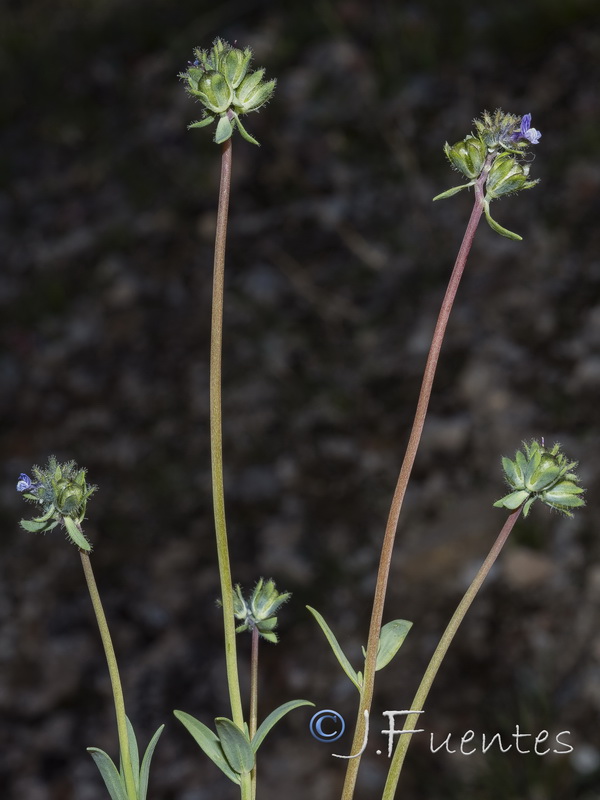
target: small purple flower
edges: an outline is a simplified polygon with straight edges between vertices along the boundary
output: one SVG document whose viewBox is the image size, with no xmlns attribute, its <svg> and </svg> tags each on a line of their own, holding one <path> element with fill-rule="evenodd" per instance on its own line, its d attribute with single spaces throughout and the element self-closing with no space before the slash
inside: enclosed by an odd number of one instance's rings
<svg viewBox="0 0 600 800">
<path fill-rule="evenodd" d="M 16 487 L 17 491 L 22 492 L 35 488 L 37 484 L 34 483 L 27 474 L 21 473 L 18 481 Z"/>
<path fill-rule="evenodd" d="M 520 131 L 512 135 L 512 140 L 516 141 L 523 138 L 527 140 L 532 144 L 537 144 L 542 136 L 541 132 L 536 129 L 531 127 L 531 114 L 529 113 L 523 116 L 521 120 Z"/>
<path fill-rule="evenodd" d="M 29 491 L 34 493 L 41 487 L 39 482 L 32 481 L 30 477 L 25 473 L 21 473 L 16 487 L 19 492 Z"/>
</svg>

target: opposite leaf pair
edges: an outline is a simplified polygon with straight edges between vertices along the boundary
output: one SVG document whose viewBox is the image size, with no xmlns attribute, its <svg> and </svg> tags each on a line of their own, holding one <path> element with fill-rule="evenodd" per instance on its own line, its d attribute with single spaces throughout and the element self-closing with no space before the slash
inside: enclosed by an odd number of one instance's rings
<svg viewBox="0 0 600 800">
<path fill-rule="evenodd" d="M 303 706 L 315 706 L 311 701 L 295 700 L 283 704 L 268 715 L 257 730 L 255 735 L 250 739 L 247 726 L 242 730 L 229 719 L 222 717 L 215 718 L 216 734 L 209 728 L 190 714 L 180 711 L 174 711 L 175 716 L 184 725 L 203 751 L 230 780 L 239 785 L 244 775 L 249 774 L 255 765 L 255 755 L 263 740 L 276 723 L 291 710 Z"/>
<path fill-rule="evenodd" d="M 140 767 L 138 746 L 134 731 L 131 723 L 127 717 L 127 731 L 130 757 L 132 766 L 135 786 L 135 796 L 131 797 L 127 790 L 124 772 L 122 767 L 118 770 L 110 757 L 101 749 L 92 747 L 88 749 L 98 767 L 110 796 L 112 800 L 146 800 L 147 794 L 150 764 L 157 743 L 164 728 L 164 724 L 160 726 L 149 743 Z"/>
</svg>

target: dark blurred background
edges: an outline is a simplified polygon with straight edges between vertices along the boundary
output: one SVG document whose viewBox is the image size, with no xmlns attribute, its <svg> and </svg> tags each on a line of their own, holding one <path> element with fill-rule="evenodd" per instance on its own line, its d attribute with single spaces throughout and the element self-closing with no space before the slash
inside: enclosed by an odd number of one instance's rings
<svg viewBox="0 0 600 800">
<path fill-rule="evenodd" d="M 531 169 L 539 187 L 493 205 L 495 219 L 525 237 L 521 244 L 500 237 L 481 225 L 448 331 L 423 441 L 401 522 L 385 617 L 415 620 L 404 648 L 380 678 L 357 800 L 380 797 L 386 765 L 383 710 L 407 708 L 444 625 L 506 517 L 491 504 L 505 492 L 499 461 L 533 435 L 562 443 L 588 489 L 588 506 L 571 521 L 539 506 L 520 524 L 461 630 L 436 682 L 422 725 L 440 741 L 448 733 L 504 734 L 570 731 L 570 755 L 431 754 L 424 734 L 412 744 L 398 797 L 417 800 L 589 800 L 600 796 L 600 550 L 598 531 L 600 340 L 600 20 L 596 0 L 530 0 L 485 5 L 467 0 L 416 2 L 205 0 L 33 0 L 0 6 L 1 352 L 2 453 L 0 593 L 0 783 L 3 797 L 24 800 L 102 800 L 106 792 L 85 746 L 99 746 L 118 756 L 107 670 L 76 550 L 58 532 L 40 538 L 19 530 L 18 521 L 29 510 L 14 489 L 18 474 L 52 454 L 84 465 L 100 490 L 89 505 L 86 529 L 95 546 L 93 559 L 122 670 L 128 711 L 144 744 L 162 721 L 168 723 L 152 767 L 150 797 L 173 800 L 237 797 L 237 789 L 207 760 L 170 712 L 178 707 L 204 720 L 228 714 L 211 503 L 208 440 L 208 361 L 212 252 L 220 153 L 208 131 L 185 131 L 200 113 L 177 79 L 196 46 L 207 48 L 217 35 L 255 49 L 255 59 L 279 85 L 268 108 L 245 119 L 261 149 L 236 139 L 227 263 L 223 395 L 227 503 L 234 579 L 249 589 L 261 574 L 295 595 L 280 615 L 281 644 L 261 648 L 261 716 L 286 699 L 304 697 L 353 719 L 357 698 L 304 606 L 309 602 L 325 615 L 357 667 L 367 630 L 382 532 L 408 433 L 435 317 L 471 207 L 468 193 L 432 205 L 432 196 L 461 181 L 446 162 L 441 147 L 466 135 L 483 109 L 528 113 L 543 134 Z M 348 734 L 333 746 L 316 742 L 307 731 L 311 711 L 300 709 L 273 731 L 260 753 L 259 798 L 338 798 L 345 765 L 329 753 L 350 751 Z M 250 638 L 239 639 L 241 670 L 245 677 Z"/>
</svg>

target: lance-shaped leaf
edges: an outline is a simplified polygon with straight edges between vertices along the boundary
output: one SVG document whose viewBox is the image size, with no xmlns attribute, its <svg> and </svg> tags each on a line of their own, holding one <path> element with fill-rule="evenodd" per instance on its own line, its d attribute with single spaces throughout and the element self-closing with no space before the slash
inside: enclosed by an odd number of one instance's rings
<svg viewBox="0 0 600 800">
<path fill-rule="evenodd" d="M 139 797 L 139 753 L 136 736 L 131 722 L 126 715 L 126 723 L 128 746 L 136 793 Z M 121 762 L 120 767 L 120 772 L 122 780 L 125 782 L 123 765 Z"/>
<path fill-rule="evenodd" d="M 97 748 L 91 747 L 86 749 L 88 750 L 95 762 L 101 774 L 107 789 L 112 800 L 129 800 L 124 782 L 112 760 L 105 752 Z"/>
<path fill-rule="evenodd" d="M 253 769 L 255 761 L 254 757 L 254 753 L 246 734 L 237 727 L 233 721 L 223 717 L 215 718 L 215 724 L 221 745 L 228 762 L 234 772 L 240 775 L 248 773 Z"/>
<path fill-rule="evenodd" d="M 529 496 L 528 492 L 524 490 L 520 490 L 511 493 L 502 498 L 494 503 L 494 507 L 504 507 L 510 510 L 515 510 L 525 502 Z"/>
<path fill-rule="evenodd" d="M 146 800 L 148 787 L 150 765 L 156 745 L 165 727 L 164 724 L 159 727 L 150 741 L 143 757 L 139 777 L 139 787 L 138 800 Z"/>
<path fill-rule="evenodd" d="M 188 125 L 188 129 L 197 128 L 201 128 L 207 126 L 213 122 L 214 122 L 215 117 L 209 115 L 204 118 Z"/>
<path fill-rule="evenodd" d="M 57 519 L 51 522 L 47 521 L 42 521 L 38 519 L 28 520 L 20 520 L 21 527 L 26 531 L 35 533 L 42 532 L 48 532 L 58 525 Z"/>
<path fill-rule="evenodd" d="M 318 623 L 326 637 L 339 663 L 346 674 L 360 693 L 362 690 L 362 681 L 359 681 L 357 674 L 345 655 L 335 636 L 320 613 L 310 606 L 306 606 Z"/>
<path fill-rule="evenodd" d="M 484 211 L 487 222 L 494 231 L 507 238 L 518 241 L 522 241 L 522 237 L 519 235 L 503 227 L 492 218 L 489 211 L 489 204 L 486 200 L 484 204 Z"/>
<path fill-rule="evenodd" d="M 434 197 L 433 200 L 434 202 L 441 199 L 445 199 L 450 197 L 456 194 L 464 189 L 471 187 L 476 181 L 472 181 L 466 184 L 454 187 L 439 194 Z"/>
<path fill-rule="evenodd" d="M 381 631 L 376 663 L 376 671 L 380 670 L 388 664 L 394 657 L 403 643 L 413 623 L 402 619 L 398 619 L 387 623 L 382 627 Z"/>
<path fill-rule="evenodd" d="M 293 709 L 303 706 L 314 706 L 314 703 L 304 700 L 292 700 L 281 705 L 269 714 L 261 724 L 257 730 L 251 742 L 251 746 L 254 753 L 256 753 L 262 742 L 268 733 L 280 719 Z"/>
<path fill-rule="evenodd" d="M 240 784 L 240 777 L 232 769 L 226 757 L 219 739 L 215 733 L 209 728 L 191 715 L 181 711 L 176 710 L 173 712 L 176 717 L 187 729 L 207 756 L 219 767 L 230 780 L 237 784 Z"/>
<path fill-rule="evenodd" d="M 68 534 L 71 540 L 82 550 L 86 552 L 91 552 L 91 546 L 85 538 L 71 517 L 64 515 L 63 520 Z"/>
</svg>

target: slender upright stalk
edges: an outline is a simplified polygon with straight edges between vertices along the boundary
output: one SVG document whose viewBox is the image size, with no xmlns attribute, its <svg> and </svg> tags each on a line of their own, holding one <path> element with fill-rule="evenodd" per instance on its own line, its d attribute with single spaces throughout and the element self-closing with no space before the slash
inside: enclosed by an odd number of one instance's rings
<svg viewBox="0 0 600 800">
<path fill-rule="evenodd" d="M 251 670 L 250 693 L 250 708 L 249 737 L 251 741 L 257 731 L 258 707 L 258 662 L 260 634 L 256 624 L 252 629 L 251 633 L 252 637 L 251 644 Z M 256 763 L 251 773 L 252 791 L 252 800 L 256 798 L 256 776 Z"/>
<path fill-rule="evenodd" d="M 120 757 L 128 796 L 129 800 L 137 800 L 134 778 L 128 742 L 124 699 L 117 662 L 107 622 L 94 576 L 89 556 L 85 551 L 79 550 L 84 573 L 99 629 L 107 661 L 114 701 L 120 750 Z"/>
<path fill-rule="evenodd" d="M 252 629 L 251 656 L 251 674 L 250 697 L 250 713 L 249 730 L 250 740 L 255 735 L 257 728 L 257 721 L 258 711 L 257 707 L 258 701 L 258 664 L 259 642 L 260 637 L 258 627 L 254 626 Z"/>
<path fill-rule="evenodd" d="M 231 178 L 232 154 L 232 143 L 231 138 L 222 144 L 222 158 L 214 257 L 210 361 L 210 437 L 214 516 L 223 612 L 227 679 L 233 722 L 243 730 L 244 720 L 238 674 L 232 583 L 226 525 L 223 472 L 221 394 L 223 306 L 226 238 Z"/>
<path fill-rule="evenodd" d="M 376 661 L 382 622 L 384 605 L 394 543 L 401 509 L 423 430 L 438 361 L 448 321 L 476 230 L 484 210 L 484 194 L 483 189 L 493 158 L 489 156 L 482 172 L 474 187 L 474 205 L 440 310 L 426 364 L 413 424 L 391 505 L 383 541 L 373 604 L 365 661 L 364 679 L 351 753 L 359 753 L 364 738 L 366 722 L 365 711 L 370 712 L 373 695 Z M 361 757 L 349 758 L 341 800 L 352 800 Z"/>
<path fill-rule="evenodd" d="M 417 712 L 422 710 L 430 689 L 440 666 L 461 623 L 485 579 L 501 551 L 521 512 L 522 505 L 510 514 L 483 564 L 463 597 L 446 628 L 431 659 L 411 705 L 411 710 Z M 404 732 L 400 735 L 389 770 L 383 794 L 381 800 L 393 800 L 403 762 L 413 734 Z M 416 714 L 407 715 L 403 731 L 412 730 L 420 715 Z"/>
</svg>

